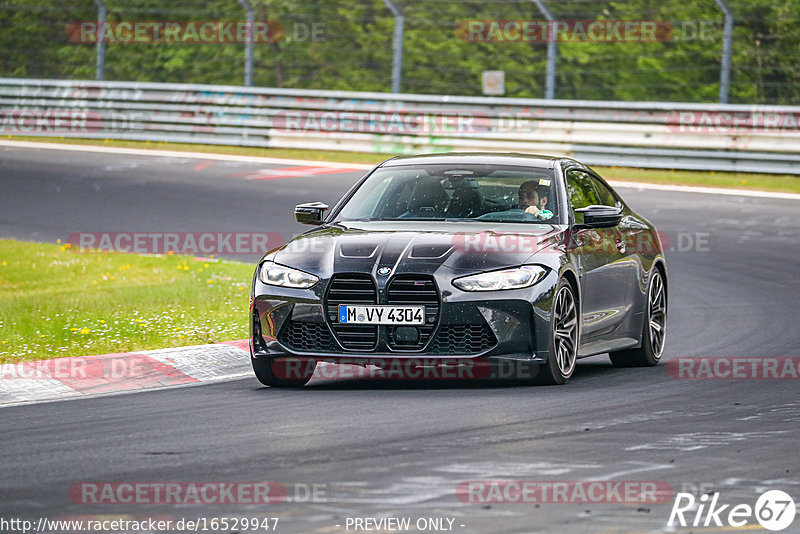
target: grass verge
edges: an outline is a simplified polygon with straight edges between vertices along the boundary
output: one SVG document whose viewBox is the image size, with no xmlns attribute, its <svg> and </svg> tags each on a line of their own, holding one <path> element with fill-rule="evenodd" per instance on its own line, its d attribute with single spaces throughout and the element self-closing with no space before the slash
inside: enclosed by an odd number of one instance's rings
<svg viewBox="0 0 800 534">
<path fill-rule="evenodd" d="M 266 148 L 180 143 L 141 141 L 86 139 L 27 136 L 9 136 L 4 139 L 15 141 L 37 142 L 44 143 L 58 143 L 76 145 L 103 146 L 125 148 L 181 151 L 188 152 L 224 154 L 263 157 L 310 160 L 310 161 L 376 164 L 393 156 L 395 154 L 383 154 L 354 152 L 293 149 Z"/>
<path fill-rule="evenodd" d="M 124 254 L 77 253 L 65 245 L 43 244 L 0 239 L 0 363 L 164 348 L 246 338 L 249 291 L 254 265 L 212 258 L 202 259 L 178 255 L 144 256 Z"/>
<path fill-rule="evenodd" d="M 792 175 L 782 175 L 747 173 L 646 169 L 622 167 L 594 167 L 602 176 L 610 180 L 671 185 L 679 185 L 796 193 L 800 193 L 800 177 Z M 327 151 L 304 149 L 280 149 L 159 142 L 38 137 L 28 136 L 7 136 L 12 140 L 36 142 L 49 142 L 82 145 L 119 147 L 126 148 L 172 150 L 176 151 L 225 154 L 351 163 L 376 164 L 395 155 L 357 152 Z"/>
<path fill-rule="evenodd" d="M 698 171 L 647 169 L 616 167 L 594 167 L 600 175 L 609 180 L 670 185 L 693 186 L 747 190 L 767 191 L 791 193 L 800 193 L 800 176 L 784 175 Z"/>
</svg>

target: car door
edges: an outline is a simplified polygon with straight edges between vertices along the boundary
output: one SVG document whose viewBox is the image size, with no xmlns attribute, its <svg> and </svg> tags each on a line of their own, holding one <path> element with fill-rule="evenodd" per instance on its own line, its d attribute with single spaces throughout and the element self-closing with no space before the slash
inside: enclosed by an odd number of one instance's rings
<svg viewBox="0 0 800 534">
<path fill-rule="evenodd" d="M 625 265 L 626 248 L 618 227 L 598 228 L 581 228 L 582 214 L 574 211 L 593 205 L 605 205 L 616 207 L 616 199 L 612 193 L 601 188 L 602 182 L 583 169 L 569 169 L 566 173 L 567 190 L 569 199 L 571 220 L 577 225 L 573 237 L 574 253 L 579 261 L 582 304 L 581 343 L 583 353 L 605 351 L 607 342 L 613 342 L 616 331 L 630 306 L 629 283 Z"/>
<path fill-rule="evenodd" d="M 613 333 L 614 347 L 626 346 L 637 340 L 641 329 L 641 320 L 631 320 L 634 313 L 641 313 L 641 297 L 639 287 L 642 274 L 642 263 L 639 257 L 641 245 L 646 244 L 646 240 L 642 238 L 642 230 L 647 228 L 643 223 L 634 217 L 619 197 L 602 179 L 590 172 L 591 180 L 600 197 L 602 205 L 613 206 L 621 210 L 622 217 L 619 224 L 614 227 L 613 248 L 621 255 L 614 261 L 615 284 L 616 294 L 619 298 L 617 319 L 616 323 L 620 325 Z"/>
<path fill-rule="evenodd" d="M 621 327 L 617 329 L 615 340 L 619 345 L 636 343 L 640 337 L 646 294 L 646 270 L 641 254 L 652 253 L 657 245 L 648 225 L 629 209 L 614 191 L 600 178 L 590 173 L 604 205 L 615 205 L 622 210 L 622 217 L 619 224 L 616 228 L 617 232 L 615 239 L 623 258 L 617 261 L 616 270 L 619 275 L 618 291 L 623 300 L 621 304 Z"/>
</svg>

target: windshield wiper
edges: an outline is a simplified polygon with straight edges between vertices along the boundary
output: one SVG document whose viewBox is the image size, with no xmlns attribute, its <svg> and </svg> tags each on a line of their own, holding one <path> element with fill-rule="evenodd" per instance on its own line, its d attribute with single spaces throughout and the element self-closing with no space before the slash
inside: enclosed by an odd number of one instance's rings
<svg viewBox="0 0 800 534">
<path fill-rule="evenodd" d="M 461 222 L 478 221 L 482 219 L 472 218 L 448 218 L 444 219 L 444 222 Z"/>
</svg>

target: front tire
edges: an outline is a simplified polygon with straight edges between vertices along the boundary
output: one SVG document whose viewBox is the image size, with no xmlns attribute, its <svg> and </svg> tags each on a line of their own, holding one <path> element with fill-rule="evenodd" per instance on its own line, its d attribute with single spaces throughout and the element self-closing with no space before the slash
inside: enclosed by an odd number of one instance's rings
<svg viewBox="0 0 800 534">
<path fill-rule="evenodd" d="M 616 367 L 644 367 L 657 365 L 663 352 L 666 330 L 666 314 L 667 308 L 666 285 L 659 269 L 655 268 L 652 275 L 648 292 L 646 312 L 641 339 L 641 346 L 637 348 L 618 351 L 609 354 L 612 364 Z"/>
<path fill-rule="evenodd" d="M 256 376 L 263 385 L 278 388 L 296 388 L 304 386 L 312 378 L 316 365 L 316 361 L 312 360 L 308 360 L 300 362 L 288 362 L 282 359 L 261 359 L 251 358 L 253 369 Z"/>
<path fill-rule="evenodd" d="M 551 312 L 551 328 L 549 344 L 549 353 L 547 362 L 540 367 L 536 382 L 545 385 L 560 385 L 566 383 L 572 375 L 576 364 L 579 338 L 579 316 L 577 303 L 572 286 L 568 281 L 562 279 L 558 284 Z"/>
</svg>

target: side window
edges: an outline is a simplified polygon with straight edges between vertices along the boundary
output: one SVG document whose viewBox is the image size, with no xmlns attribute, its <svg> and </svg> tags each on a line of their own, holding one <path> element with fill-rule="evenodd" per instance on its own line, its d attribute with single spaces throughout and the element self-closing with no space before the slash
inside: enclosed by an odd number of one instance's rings
<svg viewBox="0 0 800 534">
<path fill-rule="evenodd" d="M 592 205 L 596 205 L 601 203 L 597 192 L 592 183 L 592 177 L 583 171 L 575 170 L 571 170 L 567 172 L 567 188 L 570 205 L 573 210 L 583 208 Z"/>
<path fill-rule="evenodd" d="M 612 191 L 604 183 L 593 176 L 589 176 L 589 178 L 597 192 L 600 200 L 599 204 L 614 207 L 619 207 L 617 199 Z"/>
</svg>

